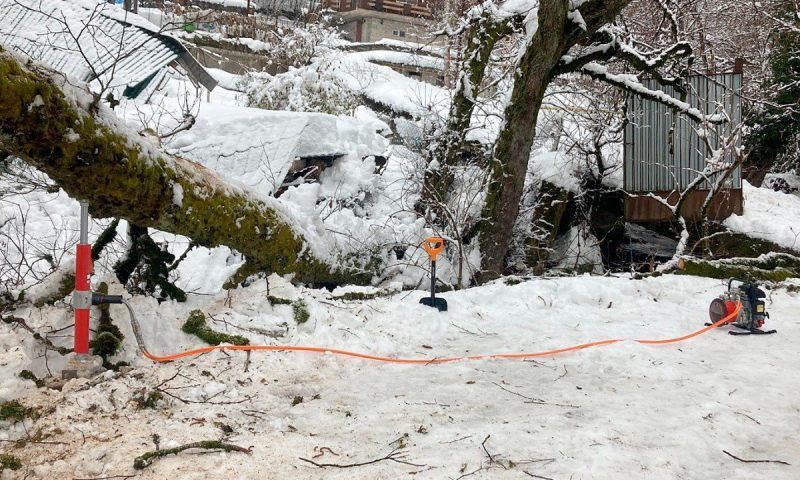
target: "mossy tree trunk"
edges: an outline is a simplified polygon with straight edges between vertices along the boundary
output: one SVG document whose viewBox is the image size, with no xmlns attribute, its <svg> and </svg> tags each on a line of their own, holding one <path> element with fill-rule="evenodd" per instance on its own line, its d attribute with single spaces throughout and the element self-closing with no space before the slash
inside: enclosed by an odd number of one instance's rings
<svg viewBox="0 0 800 480">
<path fill-rule="evenodd" d="M 200 165 L 184 159 L 167 155 L 138 136 L 119 121 L 110 110 L 90 106 L 91 98 L 85 89 L 68 84 L 63 77 L 33 65 L 23 65 L 20 58 L 0 50 L 0 150 L 8 152 L 45 172 L 72 197 L 88 200 L 93 216 L 123 218 L 134 224 L 186 236 L 201 245 L 212 247 L 224 244 L 239 251 L 268 270 L 279 274 L 294 273 L 299 281 L 368 283 L 371 275 L 349 275 L 335 270 L 312 254 L 303 239 L 273 205 L 251 198 Z"/>
<path fill-rule="evenodd" d="M 554 244 L 566 210 L 570 192 L 544 180 L 540 185 L 532 215 L 533 217 L 532 226 L 529 239 L 526 244 L 525 254 L 527 265 L 535 275 L 541 275 L 545 270 L 550 259 Z"/>
<path fill-rule="evenodd" d="M 736 278 L 760 281 L 780 282 L 790 278 L 800 278 L 800 258 L 789 254 L 781 253 L 773 253 L 754 258 L 733 258 L 713 261 L 700 259 L 692 257 L 682 257 L 676 266 L 680 271 L 686 274 L 704 277 L 721 279 Z"/>
</svg>

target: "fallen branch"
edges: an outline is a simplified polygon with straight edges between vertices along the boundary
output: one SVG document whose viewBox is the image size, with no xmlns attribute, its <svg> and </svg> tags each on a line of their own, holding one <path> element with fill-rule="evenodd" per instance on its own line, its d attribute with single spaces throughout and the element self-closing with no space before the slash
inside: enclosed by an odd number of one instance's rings
<svg viewBox="0 0 800 480">
<path fill-rule="evenodd" d="M 732 454 L 725 450 L 722 450 L 722 452 L 731 457 L 741 462 L 746 463 L 775 463 L 790 466 L 790 464 L 784 461 L 780 460 L 749 460 L 743 459 Z"/>
<path fill-rule="evenodd" d="M 523 470 L 523 473 L 529 476 L 530 477 L 539 479 L 544 480 L 555 480 L 550 477 L 547 477 L 533 474 L 529 472 Z"/>
<path fill-rule="evenodd" d="M 309 459 L 301 457 L 299 457 L 300 460 L 313 465 L 319 468 L 340 468 L 340 469 L 357 467 L 369 465 L 384 461 L 388 461 L 418 467 L 423 467 L 427 465 L 415 464 L 405 460 L 406 454 L 397 447 L 384 457 L 383 457 L 367 461 L 347 464 L 325 463 L 319 463 Z"/>
<path fill-rule="evenodd" d="M 133 465 L 136 470 L 141 470 L 151 465 L 157 459 L 169 455 L 176 454 L 191 449 L 219 450 L 227 452 L 239 452 L 249 454 L 252 452 L 251 448 L 246 448 L 218 441 L 199 441 L 172 448 L 148 452 L 136 458 Z"/>
<path fill-rule="evenodd" d="M 485 445 L 491 436 L 492 435 L 487 435 L 482 442 L 481 445 L 489 460 L 489 464 L 497 464 L 504 468 L 505 469 L 507 469 L 507 467 L 501 463 L 500 463 L 495 460 L 493 455 L 489 453 L 489 452 Z"/>
<path fill-rule="evenodd" d="M 133 478 L 137 475 L 115 475 L 113 476 L 98 477 L 90 478 L 73 478 L 73 480 L 99 480 L 126 479 Z"/>
<path fill-rule="evenodd" d="M 524 395 L 514 391 L 510 390 L 495 382 L 492 383 L 508 393 L 518 396 L 526 400 L 524 403 L 542 405 L 547 405 L 563 407 L 572 408 L 580 408 L 580 405 L 554 403 L 548 402 L 543 400 L 530 397 Z"/>
</svg>

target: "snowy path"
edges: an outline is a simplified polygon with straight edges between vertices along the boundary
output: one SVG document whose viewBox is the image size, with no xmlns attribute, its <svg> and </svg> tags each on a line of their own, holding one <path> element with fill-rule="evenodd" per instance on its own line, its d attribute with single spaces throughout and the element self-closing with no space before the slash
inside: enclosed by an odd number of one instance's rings
<svg viewBox="0 0 800 480">
<path fill-rule="evenodd" d="M 527 473 L 553 479 L 674 479 L 800 479 L 800 355 L 800 293 L 772 292 L 768 307 L 777 336 L 735 338 L 717 330 L 681 345 L 656 347 L 627 343 L 530 361 L 485 361 L 423 366 L 396 366 L 322 355 L 254 353 L 245 372 L 245 353 L 218 353 L 158 367 L 141 362 L 143 368 L 88 388 L 74 381 L 61 392 L 32 391 L 22 402 L 55 409 L 27 428 L 61 444 L 29 444 L 21 449 L 8 448 L 33 472 L 28 478 L 84 478 L 135 474 L 142 479 L 260 479 L 282 478 L 380 479 L 531 478 Z M 317 296 L 308 300 L 313 318 L 306 325 L 291 328 L 282 342 L 333 346 L 390 355 L 427 356 L 539 350 L 606 337 L 667 337 L 698 329 L 705 320 L 708 302 L 723 289 L 720 281 L 671 276 L 640 281 L 591 277 L 533 281 L 513 286 L 498 284 L 446 295 L 451 311 L 440 314 L 415 304 L 422 291 L 365 302 L 331 302 L 318 293 L 273 286 L 272 294 Z M 270 309 L 260 283 L 235 293 L 232 308 L 223 307 L 224 295 L 205 307 L 239 326 L 267 328 L 290 318 L 289 307 Z M 162 448 L 199 440 L 223 438 L 239 446 L 253 446 L 253 454 L 183 454 L 162 459 L 140 473 L 132 469 L 133 458 L 154 448 L 152 434 L 158 433 Z M 322 463 L 361 463 L 382 457 L 401 447 L 411 465 L 386 461 L 355 468 L 321 470 L 299 459 L 303 457 Z M 131 399 L 151 390 L 180 371 L 180 375 L 160 387 L 175 395 L 194 404 L 168 398 L 155 409 L 139 409 Z M 175 306 L 163 305 L 156 311 L 162 331 L 173 331 L 185 315 Z M 149 339 L 160 348 L 192 346 L 190 337 L 159 335 L 152 326 Z M 792 464 L 742 463 L 724 454 L 723 449 L 743 459 L 778 459 Z M 19 424 L 6 435 L 22 435 Z"/>
</svg>

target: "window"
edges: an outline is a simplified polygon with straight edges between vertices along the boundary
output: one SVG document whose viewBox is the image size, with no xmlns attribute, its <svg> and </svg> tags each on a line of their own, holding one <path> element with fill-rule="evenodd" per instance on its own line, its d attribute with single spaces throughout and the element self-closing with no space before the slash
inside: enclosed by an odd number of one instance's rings
<svg viewBox="0 0 800 480">
<path fill-rule="evenodd" d="M 402 30 L 393 30 L 392 32 L 393 36 L 397 37 L 401 37 L 401 38 L 406 36 L 406 31 Z"/>
</svg>

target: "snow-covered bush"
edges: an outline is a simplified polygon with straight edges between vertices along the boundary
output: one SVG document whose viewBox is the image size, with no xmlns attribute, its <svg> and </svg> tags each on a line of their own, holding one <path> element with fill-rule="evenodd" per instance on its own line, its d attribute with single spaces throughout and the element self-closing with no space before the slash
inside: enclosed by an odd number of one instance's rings
<svg viewBox="0 0 800 480">
<path fill-rule="evenodd" d="M 270 110 L 281 110 L 315 112 L 334 114 L 351 114 L 359 104 L 357 96 L 351 91 L 344 87 L 333 71 L 339 67 L 335 61 L 319 59 L 306 66 L 298 68 L 290 67 L 288 72 L 273 76 L 263 73 L 252 73 L 243 77 L 241 84 L 245 105 Z"/>
</svg>

